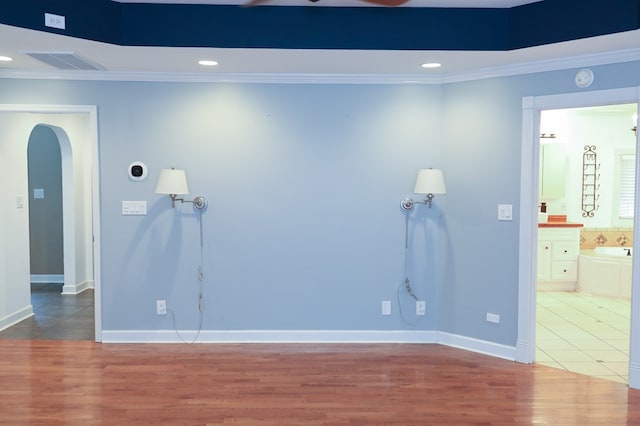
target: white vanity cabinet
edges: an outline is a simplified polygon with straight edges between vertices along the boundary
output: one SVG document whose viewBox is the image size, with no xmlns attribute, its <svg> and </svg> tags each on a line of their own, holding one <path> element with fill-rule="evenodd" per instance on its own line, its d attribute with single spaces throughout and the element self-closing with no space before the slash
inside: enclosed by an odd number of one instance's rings
<svg viewBox="0 0 640 426">
<path fill-rule="evenodd" d="M 576 290 L 578 271 L 578 259 L 580 252 L 580 227 L 550 227 L 548 228 L 538 228 L 538 235 L 537 278 L 538 290 Z"/>
</svg>

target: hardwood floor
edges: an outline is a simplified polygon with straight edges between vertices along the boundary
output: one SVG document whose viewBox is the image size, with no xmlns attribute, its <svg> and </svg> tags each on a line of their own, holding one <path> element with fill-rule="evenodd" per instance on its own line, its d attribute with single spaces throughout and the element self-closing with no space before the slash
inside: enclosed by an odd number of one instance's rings
<svg viewBox="0 0 640 426">
<path fill-rule="evenodd" d="M 640 391 L 628 389 L 626 385 L 537 365 L 524 365 L 439 345 L 281 344 L 102 344 L 88 341 L 0 340 L 0 425 L 201 425 L 224 424 L 250 425 L 415 425 L 460 424 L 491 425 L 538 424 L 563 425 L 601 425 L 640 424 Z"/>
</svg>

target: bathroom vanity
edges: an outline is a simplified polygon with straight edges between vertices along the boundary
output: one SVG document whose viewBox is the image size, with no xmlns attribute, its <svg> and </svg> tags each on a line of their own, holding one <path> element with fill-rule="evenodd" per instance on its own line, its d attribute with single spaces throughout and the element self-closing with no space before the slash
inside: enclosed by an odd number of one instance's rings
<svg viewBox="0 0 640 426">
<path fill-rule="evenodd" d="M 564 222 L 549 222 L 545 223 L 539 223 L 538 236 L 537 267 L 537 286 L 539 290 L 576 291 L 578 273 L 578 259 L 580 252 L 580 229 L 583 224 Z"/>
</svg>

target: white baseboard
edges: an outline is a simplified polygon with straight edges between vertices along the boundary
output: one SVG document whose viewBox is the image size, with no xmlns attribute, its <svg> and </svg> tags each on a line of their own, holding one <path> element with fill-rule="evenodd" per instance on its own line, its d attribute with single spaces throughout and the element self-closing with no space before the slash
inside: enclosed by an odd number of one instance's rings
<svg viewBox="0 0 640 426">
<path fill-rule="evenodd" d="M 88 289 L 93 288 L 93 280 L 88 280 L 83 282 L 71 285 L 64 285 L 62 289 L 62 295 L 73 295 L 78 294 Z"/>
<path fill-rule="evenodd" d="M 630 363 L 629 374 L 629 387 L 635 389 L 640 389 L 640 365 L 639 365 L 635 363 Z"/>
<path fill-rule="evenodd" d="M 353 330 L 234 330 L 227 331 L 209 330 L 202 330 L 199 335 L 196 330 L 180 330 L 179 335 L 173 330 L 102 330 L 102 343 L 181 343 L 185 341 L 190 342 L 197 336 L 196 343 L 436 343 L 436 331 L 385 331 Z"/>
<path fill-rule="evenodd" d="M 61 273 L 60 275 L 54 274 L 49 275 L 43 274 L 32 274 L 30 277 L 30 283 L 51 283 L 60 284 L 64 283 L 64 277 Z"/>
<path fill-rule="evenodd" d="M 174 343 L 193 342 L 195 338 L 195 343 L 320 343 L 410 343 L 431 344 L 435 343 L 488 355 L 509 360 L 515 360 L 516 348 L 500 344 L 437 331 L 406 331 L 402 330 L 390 331 L 348 330 L 341 331 L 329 330 L 269 330 L 201 331 L 199 335 L 196 330 L 180 330 L 179 335 L 173 330 L 102 330 L 102 343 Z"/>
<path fill-rule="evenodd" d="M 477 339 L 444 332 L 438 332 L 438 343 L 448 346 L 462 349 L 508 360 L 515 361 L 516 348 L 514 347 Z"/>
<path fill-rule="evenodd" d="M 515 360 L 520 363 L 530 364 L 535 361 L 532 358 L 530 343 L 519 339 L 516 343 L 516 355 Z"/>
<path fill-rule="evenodd" d="M 29 305 L 16 312 L 6 316 L 0 319 L 0 331 L 5 329 L 21 321 L 34 315 L 32 305 Z"/>
</svg>

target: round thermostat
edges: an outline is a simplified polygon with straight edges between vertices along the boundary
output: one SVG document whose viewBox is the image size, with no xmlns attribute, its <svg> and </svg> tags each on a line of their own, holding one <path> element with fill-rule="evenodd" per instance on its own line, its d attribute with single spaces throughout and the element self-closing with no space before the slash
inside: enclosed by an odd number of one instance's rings
<svg viewBox="0 0 640 426">
<path fill-rule="evenodd" d="M 594 75 L 592 71 L 588 69 L 582 69 L 576 73 L 575 78 L 575 83 L 577 87 L 584 88 L 589 86 L 593 83 Z"/>
<path fill-rule="evenodd" d="M 143 180 L 147 177 L 147 173 L 148 169 L 146 165 L 143 162 L 137 161 L 130 164 L 128 168 L 128 174 L 130 179 L 135 181 L 139 181 Z"/>
</svg>

